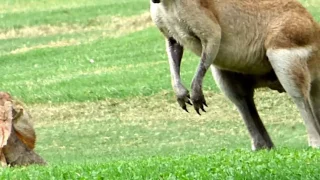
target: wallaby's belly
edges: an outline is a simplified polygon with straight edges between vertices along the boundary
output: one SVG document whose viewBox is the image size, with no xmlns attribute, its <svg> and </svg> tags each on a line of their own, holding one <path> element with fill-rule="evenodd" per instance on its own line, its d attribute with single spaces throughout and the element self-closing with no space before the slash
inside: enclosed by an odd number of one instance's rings
<svg viewBox="0 0 320 180">
<path fill-rule="evenodd" d="M 247 74 L 252 74 L 259 75 L 269 73 L 272 69 L 265 54 L 263 43 L 263 38 L 255 37 L 255 34 L 242 36 L 247 32 L 242 32 L 239 34 L 232 34 L 239 32 L 234 32 L 228 25 L 222 26 L 222 37 L 219 51 L 216 58 L 213 63 L 213 65 L 226 70 Z M 175 38 L 179 43 L 199 56 L 201 56 L 202 50 L 202 45 L 200 40 L 187 24 L 190 17 L 185 17 L 173 8 L 169 9 L 165 9 L 158 4 L 156 5 L 151 5 L 152 18 L 156 25 L 166 36 Z M 242 30 L 236 29 L 238 31 Z"/>
<path fill-rule="evenodd" d="M 226 42 L 222 39 L 217 57 L 214 61 L 214 65 L 220 68 L 231 71 L 247 74 L 261 75 L 270 72 L 272 69 L 265 52 L 263 45 L 259 45 L 251 46 L 245 44 L 249 44 L 245 40 L 240 43 L 238 41 L 230 42 Z"/>
</svg>

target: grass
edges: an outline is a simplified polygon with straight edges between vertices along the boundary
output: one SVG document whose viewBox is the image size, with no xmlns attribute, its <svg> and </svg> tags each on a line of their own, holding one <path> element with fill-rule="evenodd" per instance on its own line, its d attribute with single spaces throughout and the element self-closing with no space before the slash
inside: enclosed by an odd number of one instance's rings
<svg viewBox="0 0 320 180">
<path fill-rule="evenodd" d="M 161 38 L 154 29 L 148 29 L 141 32 L 131 34 L 122 38 L 121 41 L 111 38 L 98 41 L 88 44 L 56 48 L 48 48 L 38 49 L 29 52 L 4 56 L 0 57 L 0 64 L 3 68 L 6 80 L 0 85 L 19 97 L 23 97 L 24 101 L 31 103 L 41 103 L 49 101 L 58 102 L 102 100 L 106 98 L 110 98 L 133 97 L 139 95 L 151 95 L 163 90 L 170 90 L 170 84 L 166 83 L 170 78 L 168 72 L 168 66 L 164 54 L 161 59 L 159 56 L 164 50 Z M 186 61 L 188 68 L 184 75 L 190 80 L 195 70 L 189 64 L 196 64 L 196 58 L 192 61 Z M 94 59 L 95 63 L 90 63 L 90 59 Z M 149 71 L 150 67 L 153 67 L 154 71 Z M 135 49 L 138 45 L 142 49 Z M 64 50 L 66 53 L 59 53 Z M 122 56 L 124 52 L 127 56 Z M 212 85 L 211 89 L 216 89 Z M 149 60 L 153 60 L 151 64 Z M 19 62 L 19 66 L 15 65 Z M 34 71 L 36 69 L 36 77 Z M 72 83 L 72 88 L 69 87 Z M 43 62 L 45 58 L 46 63 Z M 29 94 L 28 96 L 23 94 Z"/>
<path fill-rule="evenodd" d="M 148 3 L 143 3 L 143 0 L 137 0 L 127 1 L 123 0 L 117 1 L 112 1 L 110 0 L 106 2 L 101 0 L 99 1 L 95 1 L 95 4 L 83 2 L 82 6 L 76 5 L 77 6 L 72 5 L 77 3 L 77 1 L 71 1 L 66 4 L 71 4 L 72 6 L 65 5 L 63 1 L 52 0 L 48 5 L 46 1 L 24 1 L 23 3 L 17 2 L 12 4 L 10 3 L 0 6 L 0 9 L 15 9 L 17 3 L 19 8 L 23 11 L 16 10 L 19 12 L 7 12 L 1 14 L 1 20 L 0 29 L 7 30 L 13 28 L 21 28 L 27 26 L 34 26 L 46 24 L 47 25 L 58 25 L 63 23 L 72 24 L 89 24 L 94 22 L 95 18 L 103 16 L 118 15 L 124 15 L 128 16 L 141 13 L 145 11 L 148 7 Z M 50 4 L 56 4 L 56 8 L 50 8 Z M 27 7 L 20 7 L 24 5 Z M 33 8 L 36 7 L 36 10 Z"/>
<path fill-rule="evenodd" d="M 124 99 L 115 99 L 104 101 L 85 103 L 65 103 L 61 105 L 54 104 L 42 105 L 34 105 L 32 111 L 38 130 L 38 145 L 37 150 L 51 163 L 71 162 L 76 163 L 99 162 L 130 159 L 139 157 L 162 156 L 180 154 L 188 155 L 189 153 L 204 154 L 210 154 L 221 148 L 239 148 L 250 149 L 250 141 L 243 123 L 230 103 L 226 102 L 221 94 L 213 93 L 208 94 L 208 100 L 211 104 L 207 114 L 200 117 L 195 114 L 181 113 L 180 109 L 176 108 L 176 103 L 164 93 L 148 97 L 139 97 Z M 307 147 L 304 127 L 295 109 L 286 96 L 282 96 L 277 100 L 272 100 L 274 93 L 261 92 L 257 98 L 262 118 L 267 122 L 267 127 L 274 139 L 277 147 L 282 148 L 286 147 L 297 148 Z M 284 114 L 282 110 L 286 110 L 291 113 Z M 87 158 L 77 158 L 80 154 Z M 211 102 L 219 102 L 215 105 Z"/>
<path fill-rule="evenodd" d="M 4 0 L 0 6 L 0 68 L 2 75 L 0 86 L 2 91 L 7 91 L 27 104 L 33 117 L 38 137 L 36 151 L 48 161 L 49 165 L 45 167 L 10 168 L 0 170 L 0 179 L 246 179 L 316 179 L 319 165 L 317 150 L 308 149 L 304 125 L 294 105 L 286 95 L 259 89 L 255 98 L 261 116 L 278 149 L 269 152 L 265 151 L 254 153 L 250 151 L 250 142 L 247 131 L 235 108 L 219 91 L 209 74 L 204 81 L 205 95 L 209 105 L 206 115 L 198 116 L 189 106 L 190 114 L 182 112 L 175 101 L 171 88 L 169 70 L 162 37 L 157 29 L 153 27 L 148 16 L 148 1 L 138 0 L 127 1 L 121 0 L 96 1 L 74 0 L 67 1 L 57 0 L 42 1 L 30 0 Z M 188 51 L 184 56 L 182 76 L 185 84 L 189 87 L 199 59 Z M 318 21 L 318 1 L 303 1 Z"/>
<path fill-rule="evenodd" d="M 168 157 L 154 157 L 125 161 L 119 161 L 95 164 L 88 163 L 84 167 L 77 164 L 66 164 L 54 165 L 47 168 L 41 167 L 28 167 L 30 168 L 7 170 L 2 173 L 2 177 L 8 179 L 84 179 L 289 179 L 317 179 L 316 176 L 319 172 L 320 161 L 316 157 L 320 155 L 318 150 L 309 150 L 299 151 L 288 149 L 281 149 L 281 151 L 274 151 L 268 152 L 264 151 L 253 154 L 249 151 L 239 150 L 221 150 L 212 155 L 200 156 L 195 154 L 193 155 Z"/>
</svg>

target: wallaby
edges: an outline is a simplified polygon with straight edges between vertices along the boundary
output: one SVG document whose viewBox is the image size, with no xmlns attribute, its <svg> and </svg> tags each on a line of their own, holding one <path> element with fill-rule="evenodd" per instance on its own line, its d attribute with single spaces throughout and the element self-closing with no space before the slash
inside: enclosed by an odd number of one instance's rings
<svg viewBox="0 0 320 180">
<path fill-rule="evenodd" d="M 204 106 L 207 106 L 202 89 L 202 82 L 207 71 L 211 66 L 212 73 L 217 84 L 224 94 L 234 103 L 244 120 L 252 140 L 252 149 L 256 150 L 264 148 L 271 149 L 274 145 L 258 114 L 253 97 L 255 88 L 266 87 L 283 92 L 287 92 L 297 105 L 305 124 L 308 133 L 309 145 L 313 147 L 320 147 L 320 50 L 320 28 L 311 15 L 297 0 L 151 0 L 150 5 L 152 20 L 165 37 L 173 88 L 180 106 L 187 111 L 186 103 L 192 104 L 199 115 L 201 110 L 205 111 Z M 180 74 L 180 66 L 184 48 L 188 48 L 201 58 L 191 85 L 191 96 L 181 81 Z"/>
</svg>

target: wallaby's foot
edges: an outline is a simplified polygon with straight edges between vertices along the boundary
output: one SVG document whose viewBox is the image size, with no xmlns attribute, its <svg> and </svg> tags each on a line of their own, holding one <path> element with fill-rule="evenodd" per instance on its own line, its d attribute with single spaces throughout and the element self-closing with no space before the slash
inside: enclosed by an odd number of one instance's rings
<svg viewBox="0 0 320 180">
<path fill-rule="evenodd" d="M 257 142 L 252 141 L 252 147 L 251 147 L 253 151 L 264 150 L 262 149 L 267 149 L 269 150 L 273 148 L 274 146 L 272 142 L 267 143 L 265 140 L 261 140 L 259 141 L 255 141 Z"/>
<path fill-rule="evenodd" d="M 320 143 L 311 142 L 313 143 L 309 143 L 309 146 L 315 149 L 320 149 Z"/>
<path fill-rule="evenodd" d="M 308 143 L 310 147 L 318 149 L 320 149 L 320 139 L 318 138 L 311 138 L 309 137 Z"/>
<path fill-rule="evenodd" d="M 180 84 L 179 86 L 175 87 L 175 89 L 177 100 L 181 108 L 187 112 L 188 112 L 186 104 L 187 103 L 191 105 L 192 105 L 190 101 L 190 96 L 189 92 L 184 86 Z"/>
<path fill-rule="evenodd" d="M 192 90 L 192 94 L 191 98 L 194 108 L 199 115 L 201 115 L 200 113 L 200 109 L 204 112 L 206 112 L 204 108 L 205 105 L 207 107 L 206 101 L 204 97 L 202 89 L 194 88 Z"/>
</svg>

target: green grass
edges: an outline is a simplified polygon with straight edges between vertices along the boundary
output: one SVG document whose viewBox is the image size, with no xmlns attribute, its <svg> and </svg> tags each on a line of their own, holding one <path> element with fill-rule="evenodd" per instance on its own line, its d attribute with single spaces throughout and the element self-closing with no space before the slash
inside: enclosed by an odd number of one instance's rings
<svg viewBox="0 0 320 180">
<path fill-rule="evenodd" d="M 213 155 L 208 155 L 204 156 L 194 155 L 167 157 L 153 157 L 142 159 L 101 163 L 90 163 L 80 166 L 77 164 L 64 164 L 54 165 L 47 167 L 33 167 L 9 170 L 2 171 L 2 178 L 11 179 L 22 179 L 26 180 L 43 179 L 289 179 L 317 179 L 320 170 L 319 169 L 320 162 L 318 158 L 320 152 L 315 150 L 308 150 L 300 151 L 289 149 L 280 149 L 282 150 L 269 152 L 263 151 L 254 154 L 250 151 L 238 150 L 224 150 L 218 151 Z"/>
<path fill-rule="evenodd" d="M 29 2 L 25 0 L 25 5 L 31 9 L 21 12 L 9 12 L 1 14 L 1 21 L 0 28 L 4 30 L 13 28 L 17 29 L 21 28 L 25 26 L 48 25 L 58 25 L 62 23 L 73 24 L 89 24 L 93 22 L 97 18 L 102 16 L 121 15 L 131 15 L 138 14 L 145 11 L 149 7 L 147 1 L 140 0 L 124 1 L 126 0 L 116 1 L 112 1 L 110 0 L 106 2 L 100 0 L 94 4 L 90 3 L 88 4 L 84 2 L 82 6 L 70 7 L 63 5 L 65 3 L 61 1 L 50 1 L 53 5 L 56 3 L 60 5 L 58 9 L 50 9 L 50 5 L 43 1 L 39 4 L 34 1 Z M 43 6 L 42 9 L 36 8 L 39 10 L 34 12 L 33 8 L 37 5 Z M 15 4 L 12 5 L 7 8 L 14 8 Z M 49 7 L 48 11 L 46 9 Z M 74 3 L 77 1 L 73 1 Z"/>
<path fill-rule="evenodd" d="M 178 107 L 172 92 L 169 69 L 163 39 L 156 28 L 148 25 L 150 19 L 146 19 L 142 14 L 148 11 L 149 2 L 142 0 L 100 0 L 96 1 L 76 0 L 65 1 L 61 0 L 3 0 L 0 4 L 0 69 L 2 76 L 0 83 L 1 90 L 10 92 L 14 96 L 24 101 L 28 106 L 34 119 L 38 140 L 36 151 L 48 161 L 49 165 L 45 167 L 10 168 L 0 170 L 0 179 L 316 179 L 319 167 L 319 151 L 307 148 L 307 139 L 303 123 L 294 105 L 286 95 L 262 90 L 257 92 L 256 100 L 260 114 L 278 150 L 264 151 L 254 153 L 250 151 L 250 140 L 245 126 L 235 108 L 219 91 L 209 72 L 204 83 L 205 95 L 209 106 L 205 115 L 199 116 L 189 107 L 190 113 L 185 113 Z M 183 59 L 182 76 L 185 85 L 189 87 L 199 59 L 187 51 Z M 320 21 L 318 1 L 303 1 L 316 19 Z"/>
<path fill-rule="evenodd" d="M 154 27 L 137 33 L 133 33 L 120 39 L 106 39 L 83 45 L 57 48 L 41 49 L 15 55 L 6 55 L 0 57 L 0 65 L 6 81 L 1 82 L 1 87 L 17 96 L 22 98 L 26 103 L 41 103 L 49 101 L 56 102 L 87 101 L 102 100 L 108 98 L 116 98 L 131 97 L 141 95 L 152 95 L 164 90 L 171 89 L 169 72 L 166 57 L 164 53 L 163 41 Z M 183 65 L 185 68 L 183 76 L 191 80 L 197 61 L 195 57 L 192 61 L 189 54 L 186 59 Z M 217 89 L 207 77 L 210 82 L 206 83 L 211 89 Z M 89 59 L 93 59 L 95 63 L 91 64 Z M 137 50 L 138 45 L 141 49 Z M 94 72 L 98 70 L 98 74 Z"/>
</svg>

